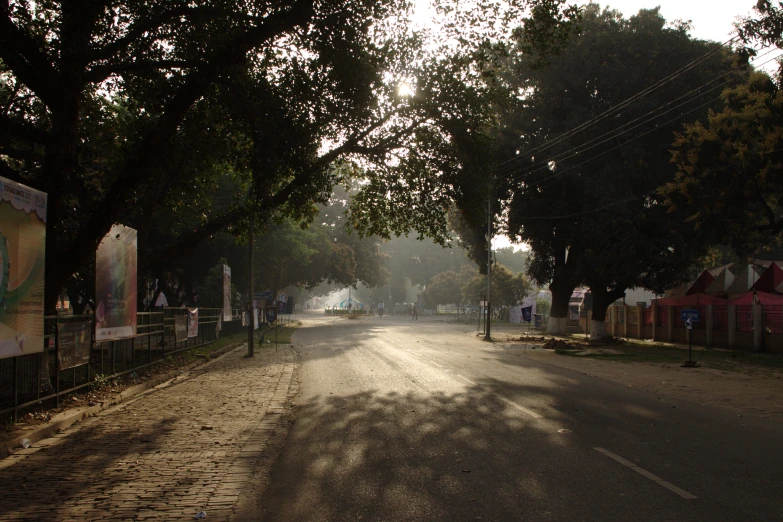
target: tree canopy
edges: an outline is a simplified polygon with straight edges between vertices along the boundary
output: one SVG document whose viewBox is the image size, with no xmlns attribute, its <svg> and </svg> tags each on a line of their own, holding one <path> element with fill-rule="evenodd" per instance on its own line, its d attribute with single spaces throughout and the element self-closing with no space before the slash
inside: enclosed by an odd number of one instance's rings
<svg viewBox="0 0 783 522">
<path fill-rule="evenodd" d="M 660 190 L 672 211 L 688 212 L 690 220 L 704 233 L 712 234 L 716 241 L 730 245 L 740 258 L 746 259 L 756 253 L 778 249 L 783 230 L 783 129 L 780 124 L 783 113 L 783 96 L 780 73 L 774 78 L 757 70 L 745 82 L 722 93 L 723 108 L 710 114 L 708 120 L 692 122 L 678 133 L 672 147 L 673 161 L 677 168 L 677 177 Z M 746 44 L 758 43 L 783 49 L 783 3 L 760 0 L 755 6 L 756 16 L 744 19 L 738 26 L 739 35 Z"/>
<path fill-rule="evenodd" d="M 385 236 L 412 230 L 442 238 L 446 203 L 460 195 L 454 173 L 463 169 L 457 149 L 475 142 L 470 135 L 486 118 L 485 98 L 478 83 L 467 81 L 472 73 L 470 53 L 480 40 L 499 36 L 494 23 L 521 16 L 521 7 L 539 4 L 536 39 L 550 39 L 564 12 L 561 1 L 508 2 L 509 10 L 491 1 L 470 12 L 447 0 L 437 3 L 444 16 L 474 22 L 452 32 L 460 35 L 448 56 L 429 54 L 407 24 L 410 4 L 401 0 L 307 0 L 192 3 L 176 0 L 157 2 L 107 0 L 71 3 L 10 1 L 0 5 L 0 174 L 49 193 L 46 256 L 57 261 L 46 267 L 46 305 L 50 310 L 69 279 L 89 265 L 97 245 L 113 223 L 122 222 L 138 229 L 142 266 L 171 264 L 171 260 L 190 252 L 197 243 L 226 228 L 241 236 L 249 209 L 257 212 L 260 231 L 276 214 L 307 222 L 314 214 L 313 204 L 327 199 L 335 183 L 360 171 L 367 184 L 351 218 L 358 228 Z M 413 79 L 416 96 L 403 98 L 396 89 L 400 78 Z"/>
<path fill-rule="evenodd" d="M 730 243 L 740 254 L 749 255 L 773 241 L 773 237 L 783 231 L 783 104 L 783 93 L 778 85 L 764 73 L 756 72 L 747 83 L 722 93 L 726 106 L 719 112 L 711 113 L 706 123 L 696 122 L 685 127 L 684 131 L 678 134 L 673 145 L 673 160 L 678 170 L 677 177 L 662 189 L 662 193 L 668 196 L 671 209 L 688 212 L 690 220 L 707 233 L 714 235 L 715 240 Z"/>
<path fill-rule="evenodd" d="M 692 274 L 709 245 L 709 238 L 703 237 L 683 212 L 671 212 L 656 189 L 675 176 L 669 153 L 673 132 L 684 119 L 706 118 L 709 107 L 720 108 L 719 91 L 727 84 L 742 82 L 748 68 L 729 50 L 718 44 L 690 38 L 686 24 L 667 24 L 657 9 L 643 10 L 626 20 L 620 13 L 589 4 L 583 12 L 579 32 L 574 32 L 559 54 L 551 57 L 543 68 L 524 55 L 512 54 L 500 76 L 519 94 L 516 105 L 507 117 L 499 141 L 501 161 L 495 185 L 508 199 L 508 234 L 531 245 L 530 273 L 539 284 L 549 284 L 553 295 L 552 316 L 563 321 L 549 321 L 552 327 L 564 326 L 570 295 L 577 285 L 589 285 L 595 297 L 594 318 L 601 322 L 607 305 L 623 295 L 626 288 L 643 287 L 660 292 Z"/>
<path fill-rule="evenodd" d="M 504 265 L 496 265 L 491 268 L 490 302 L 494 313 L 499 317 L 504 317 L 509 307 L 517 305 L 532 292 L 532 284 L 528 277 L 521 273 L 515 274 Z M 477 303 L 487 297 L 487 289 L 486 276 L 476 274 L 462 285 L 462 296 L 464 302 Z"/>
</svg>

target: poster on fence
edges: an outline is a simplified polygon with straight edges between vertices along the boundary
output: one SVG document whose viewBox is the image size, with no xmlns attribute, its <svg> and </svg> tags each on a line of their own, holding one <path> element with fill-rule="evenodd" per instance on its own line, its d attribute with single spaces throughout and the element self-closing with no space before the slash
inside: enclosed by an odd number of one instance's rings
<svg viewBox="0 0 783 522">
<path fill-rule="evenodd" d="M 190 338 L 198 336 L 198 330 L 199 326 L 198 321 L 198 309 L 187 309 L 188 332 L 187 337 Z"/>
<path fill-rule="evenodd" d="M 0 358 L 44 351 L 44 279 L 47 194 L 1 177 L 0 179 Z"/>
<path fill-rule="evenodd" d="M 176 315 L 174 318 L 175 342 L 181 342 L 187 340 L 188 334 L 188 316 L 184 314 Z"/>
<path fill-rule="evenodd" d="M 121 225 L 113 225 L 98 247 L 96 254 L 96 308 L 95 312 L 96 328 L 96 341 L 102 341 L 132 337 L 136 335 L 137 291 L 137 230 Z"/>
<path fill-rule="evenodd" d="M 223 321 L 231 321 L 232 319 L 231 287 L 231 270 L 229 266 L 223 264 Z"/>
<path fill-rule="evenodd" d="M 58 369 L 62 370 L 90 363 L 90 356 L 92 345 L 92 339 L 91 324 L 88 320 L 82 322 L 62 323 L 58 323 L 57 328 L 57 347 Z"/>
</svg>

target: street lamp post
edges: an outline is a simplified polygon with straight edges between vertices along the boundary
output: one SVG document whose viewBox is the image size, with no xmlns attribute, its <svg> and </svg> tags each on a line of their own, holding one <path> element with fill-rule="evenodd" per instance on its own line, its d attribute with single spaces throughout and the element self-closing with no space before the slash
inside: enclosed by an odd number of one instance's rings
<svg viewBox="0 0 783 522">
<path fill-rule="evenodd" d="M 491 325 L 490 302 L 491 280 L 491 250 L 492 232 L 491 225 L 492 221 L 491 206 L 491 189 L 488 198 L 488 210 L 487 233 L 487 289 L 486 312 L 486 317 L 485 340 L 491 340 L 491 335 L 490 331 Z"/>
<path fill-rule="evenodd" d="M 249 289 L 248 312 L 248 337 L 247 342 L 248 346 L 247 353 L 247 357 L 254 357 L 254 309 L 253 305 L 254 293 L 254 211 L 251 200 L 251 207 L 249 221 Z"/>
</svg>

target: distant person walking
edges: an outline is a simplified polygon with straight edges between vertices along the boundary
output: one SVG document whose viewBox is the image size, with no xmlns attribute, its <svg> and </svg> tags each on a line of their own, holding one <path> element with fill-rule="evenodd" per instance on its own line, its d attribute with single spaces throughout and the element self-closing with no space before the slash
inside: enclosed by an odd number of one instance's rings
<svg viewBox="0 0 783 522">
<path fill-rule="evenodd" d="M 384 303 L 382 302 L 380 302 L 378 306 L 378 309 L 379 317 L 383 317 L 384 311 Z"/>
<path fill-rule="evenodd" d="M 412 321 L 413 320 L 418 320 L 417 306 L 414 303 L 411 308 Z"/>
</svg>

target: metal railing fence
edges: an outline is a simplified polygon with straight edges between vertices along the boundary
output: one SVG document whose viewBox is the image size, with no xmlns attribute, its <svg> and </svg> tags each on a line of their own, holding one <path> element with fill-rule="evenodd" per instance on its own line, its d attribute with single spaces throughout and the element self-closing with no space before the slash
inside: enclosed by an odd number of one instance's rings
<svg viewBox="0 0 783 522">
<path fill-rule="evenodd" d="M 61 315 L 44 317 L 45 339 L 43 352 L 0 359 L 0 419 L 13 415 L 13 422 L 17 420 L 19 411 L 46 401 L 54 401 L 58 406 L 63 396 L 94 384 L 100 380 L 118 377 L 156 363 L 173 354 L 213 343 L 220 337 L 245 332 L 244 310 L 233 310 L 232 321 L 221 321 L 222 309 L 212 308 L 199 308 L 199 326 L 197 335 L 177 342 L 174 332 L 175 316 L 188 313 L 185 308 L 164 308 L 163 312 L 137 312 L 137 332 L 134 337 L 96 342 L 94 315 Z M 63 369 L 58 366 L 59 339 L 57 324 L 89 321 L 92 340 L 89 363 Z"/>
</svg>

